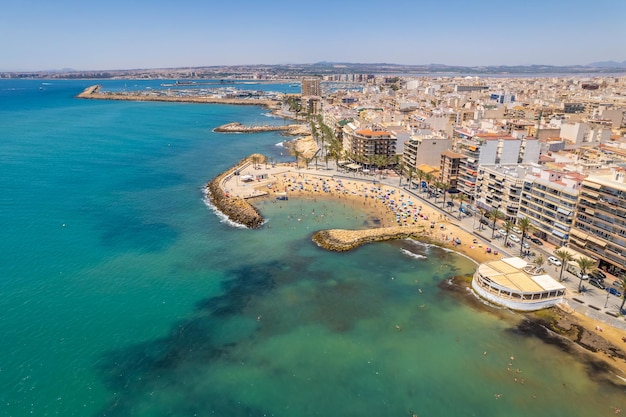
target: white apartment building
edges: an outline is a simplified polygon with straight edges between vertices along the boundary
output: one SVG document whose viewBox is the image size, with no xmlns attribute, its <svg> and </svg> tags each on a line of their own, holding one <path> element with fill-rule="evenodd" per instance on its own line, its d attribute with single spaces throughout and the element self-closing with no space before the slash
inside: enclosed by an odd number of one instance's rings
<svg viewBox="0 0 626 417">
<path fill-rule="evenodd" d="M 528 168 L 517 164 L 509 165 L 485 165 L 481 164 L 479 167 L 476 190 L 476 206 L 489 211 L 496 209 L 506 215 L 505 220 L 516 221 L 520 204 L 523 184 Z"/>
<path fill-rule="evenodd" d="M 458 189 L 472 199 L 474 197 L 479 165 L 511 165 L 537 163 L 540 155 L 540 142 L 533 137 L 515 138 L 511 136 L 494 133 L 473 133 L 462 130 L 455 130 L 455 134 L 458 138 L 455 143 L 455 151 L 465 156 L 460 169 Z"/>
<path fill-rule="evenodd" d="M 626 168 L 613 168 L 607 175 L 590 175 L 582 183 L 580 190 L 574 222 L 570 234 L 568 246 L 586 255 L 599 261 L 599 267 L 619 276 L 626 273 Z"/>
<path fill-rule="evenodd" d="M 563 123 L 561 126 L 560 137 L 571 143 L 566 146 L 566 148 L 574 149 L 581 146 L 594 146 L 605 143 L 610 140 L 611 130 L 606 128 L 598 127 L 592 127 L 589 123 L 578 122 L 576 123 Z"/>
<path fill-rule="evenodd" d="M 403 162 L 405 167 L 415 169 L 419 166 L 424 164 L 433 167 L 439 167 L 441 160 L 441 154 L 446 151 L 452 148 L 452 139 L 433 132 L 420 135 L 411 135 L 410 139 L 404 143 Z"/>
<path fill-rule="evenodd" d="M 520 206 L 518 212 L 518 218 L 528 217 L 535 229 L 533 234 L 558 247 L 564 246 L 569 238 L 570 229 L 573 223 L 580 186 L 585 176 L 578 173 L 549 170 L 542 170 L 535 168 L 525 176 L 523 186 Z"/>
</svg>

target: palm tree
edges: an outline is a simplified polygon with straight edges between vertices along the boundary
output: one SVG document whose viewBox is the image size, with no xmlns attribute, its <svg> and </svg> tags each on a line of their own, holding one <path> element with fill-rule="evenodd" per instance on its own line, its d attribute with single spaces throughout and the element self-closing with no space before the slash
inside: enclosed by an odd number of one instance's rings
<svg viewBox="0 0 626 417">
<path fill-rule="evenodd" d="M 399 162 L 396 166 L 396 171 L 398 172 L 399 176 L 399 187 L 402 187 L 402 179 L 404 171 L 404 164 L 401 162 Z"/>
<path fill-rule="evenodd" d="M 520 245 L 520 257 L 522 254 L 523 250 L 523 246 L 526 235 L 531 233 L 534 229 L 535 228 L 531 221 L 528 217 L 526 217 L 518 219 L 517 224 L 522 233 L 521 232 L 522 235 Z"/>
<path fill-rule="evenodd" d="M 433 175 L 430 173 L 425 173 L 424 171 L 422 179 L 420 182 L 419 187 L 423 186 L 422 185 L 421 183 L 422 181 L 426 182 L 427 188 L 427 192 L 429 193 L 429 197 L 432 193 L 432 192 L 430 188 L 431 184 L 432 181 L 433 183 Z"/>
<path fill-rule="evenodd" d="M 626 303 L 626 274 L 622 274 L 620 277 L 621 281 L 622 293 L 622 303 L 620 307 L 620 312 L 623 311 L 625 303 Z"/>
<path fill-rule="evenodd" d="M 448 184 L 442 181 L 441 181 L 437 183 L 440 185 L 437 188 L 442 190 L 443 196 L 442 208 L 445 208 L 446 196 L 449 186 Z"/>
<path fill-rule="evenodd" d="M 464 204 L 464 202 L 468 200 L 468 199 L 467 195 L 461 192 L 461 193 L 456 194 L 456 197 L 459 202 L 459 214 L 457 218 L 460 219 L 461 211 L 460 211 Z"/>
<path fill-rule="evenodd" d="M 539 255 L 534 259 L 533 263 L 539 267 L 537 268 L 542 268 L 545 261 L 543 255 Z"/>
<path fill-rule="evenodd" d="M 487 213 L 487 217 L 493 221 L 492 226 L 492 238 L 495 236 L 496 224 L 497 221 L 504 218 L 504 214 L 500 211 L 498 209 L 494 209 Z"/>
<path fill-rule="evenodd" d="M 580 279 L 578 287 L 578 291 L 581 292 L 582 290 L 582 284 L 583 278 L 591 272 L 596 269 L 596 262 L 592 259 L 585 257 L 580 257 L 576 262 L 580 270 Z"/>
<path fill-rule="evenodd" d="M 300 159 L 302 155 L 302 153 L 300 151 L 296 150 L 294 150 L 294 152 L 296 160 L 296 168 L 299 169 L 300 167 Z"/>
<path fill-rule="evenodd" d="M 480 214 L 480 218 L 479 220 L 486 216 L 487 211 L 483 208 L 478 208 L 479 214 Z M 479 229 L 482 230 L 483 230 L 483 224 L 479 222 Z"/>
<path fill-rule="evenodd" d="M 435 180 L 433 186 L 434 184 L 435 189 L 434 193 L 435 197 L 434 201 L 435 205 L 437 203 L 437 199 L 439 192 L 437 191 L 443 187 L 443 183 L 438 180 Z M 445 200 L 445 192 L 444 194 L 444 202 Z M 443 203 L 442 206 L 443 208 Z"/>
<path fill-rule="evenodd" d="M 422 181 L 425 177 L 426 174 L 421 170 L 417 170 L 417 176 L 419 181 L 418 188 L 418 189 L 423 191 L 422 186 Z"/>
<path fill-rule="evenodd" d="M 451 212 L 454 205 L 454 200 L 456 200 L 458 196 L 458 194 L 456 193 L 451 193 L 453 194 L 449 194 L 449 200 L 451 204 L 449 208 L 450 213 Z"/>
<path fill-rule="evenodd" d="M 514 223 L 512 221 L 508 220 L 504 222 L 503 228 L 506 233 L 504 243 L 504 244 L 506 247 L 511 229 L 514 227 Z"/>
<path fill-rule="evenodd" d="M 572 254 L 566 250 L 565 249 L 561 249 L 554 252 L 555 256 L 561 261 L 561 268 L 559 277 L 559 281 L 562 281 L 562 277 L 564 268 L 565 268 L 566 264 L 574 259 Z"/>
</svg>

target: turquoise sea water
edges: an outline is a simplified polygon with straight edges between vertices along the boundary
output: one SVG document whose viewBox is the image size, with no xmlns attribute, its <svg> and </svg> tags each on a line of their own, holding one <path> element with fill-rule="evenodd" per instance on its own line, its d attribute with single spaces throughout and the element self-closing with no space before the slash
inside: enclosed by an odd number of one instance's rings
<svg viewBox="0 0 626 417">
<path fill-rule="evenodd" d="M 344 255 L 319 250 L 310 240 L 312 231 L 325 227 L 366 227 L 373 220 L 331 201 L 267 201 L 258 204 L 268 221 L 262 230 L 236 229 L 222 222 L 203 201 L 202 185 L 223 170 L 254 151 L 283 160 L 277 134 L 234 135 L 214 134 L 211 129 L 226 122 L 283 124 L 259 107 L 76 100 L 72 98 L 92 81 L 1 80 L 0 91 L 0 416 L 399 416 L 415 414 L 421 416 L 592 416 L 613 415 L 614 407 L 626 408 L 624 390 L 594 381 L 581 364 L 555 347 L 521 335 L 498 316 L 471 308 L 441 289 L 449 276 L 473 271 L 473 263 L 452 253 L 408 241 L 370 245 Z M 104 81 L 105 89 L 159 87 L 156 81 Z M 261 86 L 255 89 L 289 90 L 289 86 Z"/>
</svg>

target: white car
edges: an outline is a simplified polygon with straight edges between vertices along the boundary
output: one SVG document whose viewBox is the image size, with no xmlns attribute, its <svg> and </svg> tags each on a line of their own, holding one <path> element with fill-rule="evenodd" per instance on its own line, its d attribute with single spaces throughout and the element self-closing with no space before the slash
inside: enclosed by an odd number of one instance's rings
<svg viewBox="0 0 626 417">
<path fill-rule="evenodd" d="M 547 258 L 548 262 L 549 262 L 553 265 L 557 266 L 561 266 L 561 261 L 555 257 L 551 256 Z"/>
<path fill-rule="evenodd" d="M 521 242 L 520 241 L 520 238 L 517 236 L 513 234 L 509 234 L 509 239 L 514 242 L 517 243 Z"/>
<path fill-rule="evenodd" d="M 511 229 L 514 233 L 521 234 L 521 229 L 520 229 L 517 227 L 512 227 L 512 229 Z"/>
<path fill-rule="evenodd" d="M 501 230 L 498 230 L 498 233 L 504 236 L 508 235 L 507 234 L 507 231 L 503 229 L 499 229 Z"/>
</svg>

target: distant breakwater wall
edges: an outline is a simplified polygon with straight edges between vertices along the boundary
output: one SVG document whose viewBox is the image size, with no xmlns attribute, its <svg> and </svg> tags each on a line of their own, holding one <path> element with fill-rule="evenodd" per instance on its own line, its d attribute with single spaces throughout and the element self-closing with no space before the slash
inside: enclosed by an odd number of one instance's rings
<svg viewBox="0 0 626 417">
<path fill-rule="evenodd" d="M 210 201 L 215 207 L 232 221 L 250 228 L 258 228 L 262 225 L 264 220 L 258 210 L 244 199 L 239 197 L 234 197 L 225 192 L 223 184 L 227 179 L 234 175 L 237 170 L 242 170 L 252 163 L 255 156 L 261 164 L 265 159 L 264 155 L 254 154 L 240 161 L 235 167 L 224 172 L 211 181 L 206 185 L 207 195 Z"/>
<path fill-rule="evenodd" d="M 232 123 L 228 123 L 213 129 L 214 132 L 223 133 L 254 133 L 263 132 L 282 131 L 291 134 L 295 135 L 299 134 L 300 130 L 302 129 L 302 125 L 296 124 L 275 126 L 271 125 L 253 126 L 247 126 L 240 124 L 242 123 L 234 122 Z"/>
<path fill-rule="evenodd" d="M 327 250 L 341 252 L 353 249 L 366 243 L 393 240 L 409 238 L 410 237 L 425 237 L 426 233 L 426 228 L 422 225 L 417 226 L 398 226 L 365 230 L 356 230 L 334 229 L 318 231 L 313 234 L 312 239 L 317 245 Z"/>
<path fill-rule="evenodd" d="M 270 108 L 277 108 L 280 104 L 277 100 L 257 99 L 241 99 L 223 98 L 208 96 L 175 96 L 161 95 L 158 91 L 140 92 L 101 92 L 101 86 L 95 85 L 87 88 L 75 97 L 85 99 L 109 100 L 136 101 L 180 102 L 189 103 L 214 104 L 249 105 L 263 106 Z"/>
</svg>

